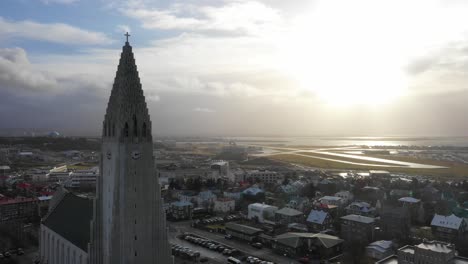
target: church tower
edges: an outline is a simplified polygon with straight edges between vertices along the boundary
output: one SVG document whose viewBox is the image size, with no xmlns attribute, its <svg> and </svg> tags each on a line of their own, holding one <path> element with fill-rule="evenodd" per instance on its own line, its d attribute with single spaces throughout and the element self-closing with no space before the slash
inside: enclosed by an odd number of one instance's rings
<svg viewBox="0 0 468 264">
<path fill-rule="evenodd" d="M 162 202 L 159 183 L 154 168 L 151 122 L 131 46 L 128 41 L 128 32 L 126 41 L 124 45 L 103 123 L 100 175 L 96 185 L 96 197 L 94 203 L 94 213 L 91 225 L 91 239 L 89 251 L 90 264 L 165 264 L 173 262 L 167 236 L 165 214 L 162 208 Z"/>
</svg>

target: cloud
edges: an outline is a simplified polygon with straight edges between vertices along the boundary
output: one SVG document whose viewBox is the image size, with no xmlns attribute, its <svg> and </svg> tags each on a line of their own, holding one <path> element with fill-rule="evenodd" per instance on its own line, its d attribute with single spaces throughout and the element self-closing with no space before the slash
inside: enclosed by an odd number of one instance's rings
<svg viewBox="0 0 468 264">
<path fill-rule="evenodd" d="M 209 108 L 197 107 L 192 110 L 195 112 L 209 113 L 213 113 L 217 111 L 214 110 Z"/>
<path fill-rule="evenodd" d="M 81 0 L 41 0 L 43 3 L 48 4 L 54 4 L 52 3 L 59 4 L 69 4 L 80 1 Z"/>
<path fill-rule="evenodd" d="M 126 33 L 128 33 L 126 32 L 131 33 L 131 29 L 130 26 L 126 25 L 119 25 L 116 27 L 116 31 L 120 33 L 121 32 Z"/>
<path fill-rule="evenodd" d="M 39 70 L 34 69 L 29 60 L 25 51 L 20 48 L 14 48 L 10 49 L 0 49 L 0 85 L 3 90 L 8 90 L 20 94 L 30 91 L 36 93 L 40 91 L 53 90 L 57 88 L 57 80 L 46 73 Z"/>
<path fill-rule="evenodd" d="M 99 32 L 89 31 L 65 24 L 61 23 L 40 23 L 28 20 L 20 21 L 9 21 L 1 17 L 0 18 L 0 37 L 8 39 L 17 39 L 15 38 L 43 41 L 62 44 L 83 45 L 106 45 L 114 42 L 104 34 Z"/>
<path fill-rule="evenodd" d="M 150 29 L 173 30 L 177 30 L 220 34 L 222 32 L 229 32 L 232 34 L 262 34 L 269 30 L 277 30 L 281 23 L 282 17 L 278 10 L 272 8 L 260 2 L 252 1 L 238 1 L 227 4 L 215 6 L 211 5 L 179 3 L 173 4 L 169 7 L 164 9 L 135 7 L 131 8 L 121 8 L 120 11 L 127 16 L 141 21 L 143 27 Z"/>
</svg>

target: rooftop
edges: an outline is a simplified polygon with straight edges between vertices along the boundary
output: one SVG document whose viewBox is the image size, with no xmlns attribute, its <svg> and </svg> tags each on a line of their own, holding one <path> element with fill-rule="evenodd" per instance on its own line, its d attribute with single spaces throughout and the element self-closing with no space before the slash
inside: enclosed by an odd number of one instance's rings
<svg viewBox="0 0 468 264">
<path fill-rule="evenodd" d="M 225 224 L 225 226 L 228 230 L 229 229 L 239 232 L 251 235 L 253 235 L 257 233 L 262 232 L 263 230 L 249 226 L 245 225 L 243 225 L 231 222 L 229 222 Z"/>
<path fill-rule="evenodd" d="M 255 203 L 251 204 L 247 207 L 253 207 L 265 209 L 270 208 L 277 208 L 277 207 L 270 205 L 262 203 Z"/>
<path fill-rule="evenodd" d="M 325 196 L 323 197 L 322 197 L 318 200 L 331 200 L 338 201 L 343 199 L 341 197 L 333 196 Z"/>
<path fill-rule="evenodd" d="M 388 257 L 383 259 L 376 262 L 376 264 L 398 264 L 398 257 L 396 255 L 392 255 Z"/>
<path fill-rule="evenodd" d="M 369 244 L 366 248 L 368 249 L 372 249 L 376 250 L 380 252 L 385 252 L 388 250 L 392 249 L 393 242 L 388 240 L 380 240 Z"/>
<path fill-rule="evenodd" d="M 171 205 L 179 207 L 189 206 L 193 206 L 194 205 L 190 202 L 186 201 L 179 201 L 171 203 Z"/>
<path fill-rule="evenodd" d="M 43 220 L 42 224 L 44 225 L 83 250 L 88 251 L 88 244 L 90 240 L 90 223 L 93 213 L 93 200 L 85 198 L 79 197 L 71 193 L 66 193 L 62 199 L 49 215 Z"/>
<path fill-rule="evenodd" d="M 276 214 L 279 214 L 289 216 L 295 216 L 302 215 L 303 213 L 297 210 L 291 208 L 285 207 L 281 209 L 277 211 L 276 210 Z"/>
<path fill-rule="evenodd" d="M 340 218 L 342 219 L 357 222 L 368 224 L 373 223 L 375 222 L 375 218 L 374 218 L 363 216 L 351 214 Z"/>
<path fill-rule="evenodd" d="M 307 218 L 307 222 L 319 224 L 323 224 L 328 214 L 329 213 L 319 210 L 312 210 Z"/>
<path fill-rule="evenodd" d="M 404 202 L 412 203 L 416 203 L 420 202 L 420 200 L 412 197 L 403 197 L 399 199 L 399 201 Z"/>
<path fill-rule="evenodd" d="M 0 205 L 6 205 L 20 203 L 24 203 L 33 202 L 37 201 L 37 198 L 26 198 L 22 197 L 20 198 L 8 199 L 0 200 Z"/>
<path fill-rule="evenodd" d="M 445 253 L 449 253 L 453 251 L 454 250 L 453 246 L 444 242 L 434 241 L 425 241 L 427 242 L 423 242 L 416 246 L 417 248 L 422 249 L 429 250 L 434 252 Z"/>
<path fill-rule="evenodd" d="M 431 226 L 435 226 L 447 228 L 452 229 L 456 229 L 458 230 L 461 226 L 462 222 L 464 221 L 463 218 L 458 217 L 453 214 L 448 216 L 446 216 L 435 214 L 433 220 L 432 218 Z"/>
<path fill-rule="evenodd" d="M 335 236 L 319 233 L 286 233 L 281 235 L 277 236 L 275 240 L 279 243 L 293 247 L 298 247 L 301 239 L 312 239 L 316 238 L 325 248 L 330 248 L 334 246 L 343 242 L 344 240 L 341 239 Z"/>
</svg>

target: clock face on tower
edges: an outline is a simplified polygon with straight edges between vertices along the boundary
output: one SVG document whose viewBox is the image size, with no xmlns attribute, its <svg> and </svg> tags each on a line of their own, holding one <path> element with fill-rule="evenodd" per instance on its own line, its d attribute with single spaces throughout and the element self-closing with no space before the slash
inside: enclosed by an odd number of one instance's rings
<svg viewBox="0 0 468 264">
<path fill-rule="evenodd" d="M 138 151 L 133 151 L 131 154 L 132 159 L 136 160 L 140 158 L 141 157 L 141 153 Z"/>
</svg>

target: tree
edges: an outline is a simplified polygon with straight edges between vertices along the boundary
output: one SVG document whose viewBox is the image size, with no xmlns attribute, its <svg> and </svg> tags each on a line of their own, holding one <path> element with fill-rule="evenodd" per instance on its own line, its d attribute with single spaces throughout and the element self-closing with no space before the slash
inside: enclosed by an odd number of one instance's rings
<svg viewBox="0 0 468 264">
<path fill-rule="evenodd" d="M 313 183 L 309 183 L 303 187 L 301 191 L 301 196 L 305 196 L 309 198 L 311 198 L 315 197 L 316 190 L 314 185 Z"/>
</svg>

